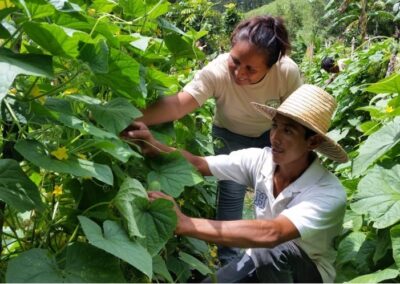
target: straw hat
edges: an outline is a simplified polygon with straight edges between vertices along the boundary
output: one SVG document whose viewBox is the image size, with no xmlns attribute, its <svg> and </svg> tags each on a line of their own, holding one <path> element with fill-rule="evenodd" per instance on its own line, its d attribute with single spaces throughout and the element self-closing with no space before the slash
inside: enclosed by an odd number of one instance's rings
<svg viewBox="0 0 400 284">
<path fill-rule="evenodd" d="M 326 135 L 330 125 L 331 119 L 336 107 L 336 103 L 333 97 L 322 89 L 313 85 L 304 84 L 292 93 L 278 108 L 274 108 L 253 102 L 252 105 L 259 111 L 269 119 L 271 119 L 278 113 L 292 119 L 297 122 L 321 135 L 324 139 L 320 146 L 314 150 L 337 162 L 343 163 L 348 161 L 348 156 L 341 146 L 331 139 Z"/>
</svg>

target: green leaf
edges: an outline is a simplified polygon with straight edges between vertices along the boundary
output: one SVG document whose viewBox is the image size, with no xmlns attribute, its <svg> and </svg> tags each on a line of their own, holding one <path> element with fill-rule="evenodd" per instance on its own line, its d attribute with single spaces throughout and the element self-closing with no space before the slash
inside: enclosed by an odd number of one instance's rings
<svg viewBox="0 0 400 284">
<path fill-rule="evenodd" d="M 43 204 L 40 197 L 39 191 L 36 185 L 28 178 L 19 165 L 16 160 L 6 159 L 0 159 L 0 199 L 6 203 L 20 212 L 25 212 L 25 211 L 34 209 L 43 210 L 44 208 Z"/>
<path fill-rule="evenodd" d="M 197 270 L 198 271 L 203 275 L 207 275 L 212 274 L 212 271 L 204 264 L 196 258 L 186 253 L 182 252 L 179 253 L 179 258 L 183 261 L 187 263 L 190 267 Z"/>
<path fill-rule="evenodd" d="M 64 28 L 55 24 L 28 22 L 23 25 L 23 30 L 27 33 L 30 38 L 44 49 L 48 51 L 52 54 L 58 56 L 71 57 L 75 58 L 79 55 L 78 48 L 78 41 L 83 40 L 86 42 L 90 42 L 90 36 L 80 31 Z"/>
<path fill-rule="evenodd" d="M 379 94 L 380 93 L 395 93 L 400 94 L 400 74 L 396 73 L 394 73 L 394 74 L 369 86 L 365 89 L 366 91 Z"/>
<path fill-rule="evenodd" d="M 126 54 L 115 49 L 111 49 L 109 60 L 109 69 L 108 73 L 104 74 L 96 74 L 96 79 L 98 82 L 100 84 L 108 86 L 117 92 L 129 98 L 133 94 L 134 86 L 139 85 L 140 78 L 139 71 L 139 63 L 130 56 Z"/>
<path fill-rule="evenodd" d="M 400 224 L 398 224 L 390 229 L 390 234 L 392 245 L 393 254 L 393 258 L 395 261 L 397 268 L 400 269 Z"/>
<path fill-rule="evenodd" d="M 175 57 L 179 58 L 198 59 L 202 59 L 205 57 L 204 53 L 203 53 L 195 47 L 192 41 L 186 37 L 182 37 L 176 34 L 172 34 L 165 36 L 164 40 L 166 45 L 171 52 L 172 52 Z"/>
<path fill-rule="evenodd" d="M 198 175 L 192 165 L 188 162 L 182 156 L 179 152 L 175 152 L 165 155 L 157 160 L 152 161 L 152 170 L 147 177 L 148 185 L 154 181 L 160 181 L 162 191 L 174 197 L 178 197 L 183 191 L 185 186 L 193 186 L 203 181 L 202 177 Z"/>
<path fill-rule="evenodd" d="M 164 14 L 168 12 L 169 5 L 168 1 L 161 0 L 154 4 L 150 1 L 140 0 L 119 0 L 119 4 L 123 9 L 125 14 L 137 18 L 142 17 L 146 17 L 146 19 L 155 19 L 159 16 Z"/>
<path fill-rule="evenodd" d="M 99 40 L 96 44 L 92 44 L 86 43 L 81 46 L 79 50 L 79 56 L 78 58 L 89 64 L 90 68 L 94 74 L 103 74 L 108 73 L 109 69 L 108 62 L 109 53 L 109 49 L 107 44 L 105 40 Z"/>
<path fill-rule="evenodd" d="M 109 185 L 113 185 L 113 176 L 110 168 L 106 165 L 94 163 L 90 161 L 78 159 L 76 160 L 65 160 L 61 161 L 49 157 L 44 146 L 37 141 L 29 140 L 20 140 L 16 143 L 15 148 L 24 158 L 32 163 L 49 171 L 70 174 L 81 177 L 93 177 Z"/>
<path fill-rule="evenodd" d="M 157 255 L 153 257 L 153 270 L 155 275 L 160 275 L 166 282 L 173 283 L 174 281 L 170 273 L 169 272 L 165 262 L 161 256 Z"/>
<path fill-rule="evenodd" d="M 139 230 L 136 220 L 134 217 L 134 204 L 133 202 L 136 197 L 142 197 L 147 199 L 147 192 L 139 181 L 133 178 L 127 177 L 123 182 L 118 192 L 113 201 L 118 210 L 123 217 L 127 224 L 128 229 L 128 233 L 130 237 L 135 237 L 135 236 L 143 238 L 144 237 Z"/>
<path fill-rule="evenodd" d="M 396 278 L 399 274 L 400 273 L 399 271 L 395 269 L 387 268 L 388 269 L 380 270 L 376 271 L 376 272 L 360 276 L 351 280 L 349 283 L 379 283 L 384 281 L 387 280 Z"/>
<path fill-rule="evenodd" d="M 137 108 L 136 108 L 127 100 L 123 98 L 115 98 L 108 102 L 104 105 L 96 104 L 98 105 L 89 105 L 89 107 L 92 111 L 94 117 L 96 121 L 109 131 L 113 133 L 118 134 L 129 125 L 135 119 L 143 115 Z"/>
<path fill-rule="evenodd" d="M 365 234 L 361 232 L 354 232 L 350 234 L 347 237 L 341 241 L 338 248 L 338 252 L 337 256 L 336 261 L 338 265 L 348 263 L 346 262 L 354 261 L 356 260 L 358 252 L 360 249 L 366 238 Z"/>
<path fill-rule="evenodd" d="M 64 12 L 79 12 L 82 10 L 78 5 L 67 0 L 49 0 L 50 3 L 58 10 Z"/>
<path fill-rule="evenodd" d="M 343 223 L 343 228 L 350 230 L 357 231 L 361 230 L 363 222 L 363 220 L 362 215 L 360 215 L 351 210 L 346 210 L 346 212 Z"/>
<path fill-rule="evenodd" d="M 83 231 L 91 244 L 127 262 L 145 274 L 150 278 L 152 277 L 152 259 L 148 252 L 140 245 L 138 243 L 131 241 L 125 231 L 116 222 L 107 220 L 103 224 L 103 232 L 97 224 L 88 218 L 83 216 L 77 216 L 82 226 Z"/>
<path fill-rule="evenodd" d="M 0 70 L 2 70 L 0 76 L 0 102 L 1 102 L 14 80 L 17 75 L 21 74 L 53 78 L 52 61 L 52 57 L 47 55 L 25 54 L 16 54 L 9 50 L 4 48 L 0 48 Z"/>
<path fill-rule="evenodd" d="M 157 21 L 158 21 L 158 25 L 162 28 L 171 31 L 173 31 L 184 36 L 185 34 L 185 32 L 180 29 L 173 24 L 169 21 L 164 18 L 158 18 Z"/>
<path fill-rule="evenodd" d="M 16 283 L 75 283 L 79 282 L 90 283 L 119 282 L 125 282 L 120 268 L 118 259 L 101 250 L 87 244 L 81 243 L 75 243 L 67 248 L 65 268 L 60 266 L 55 259 L 47 250 L 34 248 L 21 254 L 9 262 L 6 274 L 6 282 Z"/>
<path fill-rule="evenodd" d="M 54 14 L 55 10 L 53 6 L 47 2 L 43 0 L 25 0 L 26 6 L 30 14 L 32 19 L 38 19 L 40 18 L 52 16 Z"/>
<path fill-rule="evenodd" d="M 137 240 L 144 246 L 146 247 L 153 257 L 155 256 L 165 244 L 173 235 L 176 226 L 177 220 L 176 214 L 173 208 L 173 204 L 171 201 L 163 199 L 158 199 L 150 203 L 146 198 L 135 197 L 133 208 L 134 210 L 134 215 L 140 231 L 145 237 L 145 238 Z"/>
<path fill-rule="evenodd" d="M 175 93 L 179 91 L 180 86 L 178 81 L 175 77 L 169 76 L 165 73 L 158 70 L 154 68 L 148 68 L 147 71 L 147 75 L 149 79 L 149 85 L 153 87 L 154 88 L 160 88 L 159 86 L 166 88 L 167 92 L 170 93 Z"/>
<path fill-rule="evenodd" d="M 390 169 L 385 169 L 381 167 L 377 166 L 368 171 L 366 176 L 361 179 L 358 186 L 358 190 L 354 197 L 354 202 L 350 205 L 352 210 L 360 214 L 366 214 L 368 219 L 374 222 L 373 226 L 376 228 L 385 228 L 394 224 L 400 220 L 400 165 L 396 165 Z"/>
<path fill-rule="evenodd" d="M 120 161 L 124 163 L 128 162 L 129 158 L 133 156 L 137 158 L 141 158 L 142 156 L 136 152 L 131 149 L 129 145 L 125 143 L 120 140 L 111 139 L 107 140 L 101 140 L 97 139 L 93 141 L 94 148 L 95 147 L 109 154 Z"/>
<path fill-rule="evenodd" d="M 368 167 L 374 162 L 387 152 L 393 147 L 400 141 L 400 117 L 396 117 L 393 121 L 389 122 L 380 129 L 369 136 L 367 140 L 360 146 L 359 150 L 359 154 L 354 161 L 353 166 L 353 174 L 356 176 L 363 174 Z"/>
</svg>

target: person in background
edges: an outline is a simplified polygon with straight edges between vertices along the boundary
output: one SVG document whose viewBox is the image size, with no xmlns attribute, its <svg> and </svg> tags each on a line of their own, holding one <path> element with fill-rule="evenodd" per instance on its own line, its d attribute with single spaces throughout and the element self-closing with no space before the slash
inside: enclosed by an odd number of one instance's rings
<svg viewBox="0 0 400 284">
<path fill-rule="evenodd" d="M 277 108 L 255 103 L 251 105 L 267 119 L 273 121 L 270 135 L 271 147 L 245 149 L 218 156 L 200 157 L 180 149 L 184 157 L 204 175 L 213 175 L 220 180 L 230 180 L 255 188 L 254 204 L 256 220 L 221 221 L 193 218 L 183 214 L 175 203 L 175 209 L 178 219 L 175 234 L 198 238 L 208 242 L 237 247 L 248 248 L 243 255 L 236 258 L 216 272 L 217 283 L 257 282 L 288 283 L 333 282 L 335 278 L 335 270 L 333 264 L 337 255 L 333 245 L 334 238 L 340 234 L 346 207 L 346 192 L 338 179 L 323 166 L 316 153 L 317 152 L 336 162 L 346 162 L 348 158 L 344 150 L 334 141 L 326 135 L 337 104 L 332 96 L 320 88 L 312 85 L 302 85 Z M 125 133 L 126 137 L 135 141 L 147 141 L 140 146 L 145 154 L 176 151 L 154 139 L 147 127 L 142 123 L 136 123 L 136 129 Z M 161 198 L 174 200 L 161 192 L 148 192 L 149 200 Z M 210 277 L 203 282 L 210 282 Z"/>
<path fill-rule="evenodd" d="M 268 132 L 271 126 L 271 122 L 267 120 L 259 113 L 254 111 L 250 104 L 252 101 L 273 106 L 278 106 L 295 90 L 302 84 L 299 69 L 295 62 L 287 56 L 291 46 L 288 37 L 288 33 L 281 18 L 269 16 L 258 16 L 243 21 L 236 27 L 231 36 L 231 49 L 229 53 L 221 54 L 202 69 L 196 73 L 194 79 L 190 82 L 176 95 L 164 97 L 143 111 L 143 116 L 135 121 L 143 122 L 149 126 L 179 119 L 198 108 L 211 98 L 215 100 L 216 106 L 213 122 L 212 133 L 214 140 L 218 140 L 223 143 L 215 143 L 214 150 L 216 154 L 227 154 L 235 150 L 252 147 L 264 147 L 270 145 Z M 220 181 L 218 184 L 216 220 L 236 220 L 242 218 L 243 205 L 246 187 L 238 184 L 233 181 Z M 238 249 L 224 247 L 219 247 L 218 254 L 221 262 L 225 263 L 237 255 Z"/>
<path fill-rule="evenodd" d="M 325 81 L 325 85 L 327 85 L 331 83 L 345 67 L 344 60 L 338 60 L 337 63 L 334 59 L 334 58 L 327 56 L 329 57 L 324 57 L 321 62 L 321 69 L 325 70 L 326 72 L 331 73 L 330 78 Z"/>
</svg>

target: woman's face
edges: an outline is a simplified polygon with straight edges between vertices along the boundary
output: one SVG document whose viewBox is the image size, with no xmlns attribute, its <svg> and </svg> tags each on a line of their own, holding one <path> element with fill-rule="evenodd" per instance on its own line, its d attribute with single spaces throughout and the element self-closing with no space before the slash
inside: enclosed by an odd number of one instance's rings
<svg viewBox="0 0 400 284">
<path fill-rule="evenodd" d="M 267 64 L 266 66 L 267 59 L 265 54 L 261 52 L 258 48 L 251 44 L 245 41 L 239 41 L 231 49 L 229 58 L 228 63 L 229 70 L 235 81 L 239 85 L 246 85 L 253 84 L 257 83 L 262 80 L 268 71 Z"/>
</svg>

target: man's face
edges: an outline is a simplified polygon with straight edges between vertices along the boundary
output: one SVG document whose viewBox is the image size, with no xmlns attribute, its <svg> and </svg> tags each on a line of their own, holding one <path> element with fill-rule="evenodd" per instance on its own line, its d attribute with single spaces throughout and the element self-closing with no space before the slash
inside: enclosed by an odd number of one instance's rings
<svg viewBox="0 0 400 284">
<path fill-rule="evenodd" d="M 309 152 L 315 148 L 315 143 L 313 143 L 313 137 L 306 139 L 305 134 L 306 129 L 300 124 L 291 119 L 279 114 L 277 114 L 273 120 L 270 136 L 273 159 L 273 161 L 279 165 L 288 165 L 297 163 L 303 161 L 307 161 Z"/>
<path fill-rule="evenodd" d="M 268 70 L 266 63 L 266 56 L 258 49 L 253 45 L 245 41 L 238 41 L 232 48 L 230 52 L 228 63 L 229 70 L 231 75 L 234 79 L 236 84 L 241 85 L 245 85 L 254 84 L 258 82 L 263 79 L 266 74 Z"/>
</svg>

